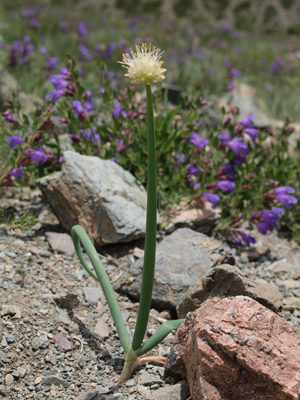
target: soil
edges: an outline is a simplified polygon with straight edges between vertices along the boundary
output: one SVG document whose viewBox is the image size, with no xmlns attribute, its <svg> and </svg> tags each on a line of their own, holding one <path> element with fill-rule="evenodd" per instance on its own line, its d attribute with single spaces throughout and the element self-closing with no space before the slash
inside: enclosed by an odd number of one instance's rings
<svg viewBox="0 0 300 400">
<path fill-rule="evenodd" d="M 11 399 L 114 399 L 147 399 L 161 388 L 175 383 L 171 377 L 164 379 L 164 364 L 152 362 L 136 368 L 131 379 L 123 384 L 118 383 L 124 360 L 124 353 L 105 300 L 96 281 L 86 273 L 71 248 L 60 254 L 52 250 L 47 240 L 47 232 L 64 233 L 63 229 L 47 204 L 43 203 L 39 189 L 31 190 L 25 188 L 21 194 L 12 189 L 6 190 L 0 204 L 4 209 L 4 219 L 10 213 L 17 218 L 29 210 L 40 221 L 35 227 L 27 231 L 3 232 L 4 236 L 0 237 L 0 305 L 2 309 L 2 328 L 0 324 L 0 397 Z M 300 332 L 300 289 L 299 246 L 294 242 L 282 239 L 274 233 L 270 236 L 256 235 L 258 242 L 255 250 L 230 248 L 235 256 L 237 265 L 245 276 L 253 278 L 263 278 L 275 284 L 284 295 L 285 303 L 282 315 Z M 143 255 L 143 239 L 129 244 L 121 244 L 98 249 L 111 281 Z M 134 330 L 139 305 L 127 297 L 116 293 L 122 314 L 131 336 Z M 150 337 L 166 318 L 172 314 L 169 310 L 159 311 L 152 308 L 146 337 Z M 172 345 L 174 335 L 172 332 L 150 355 L 166 357 Z M 164 238 L 164 232 L 159 232 L 160 239 Z"/>
</svg>

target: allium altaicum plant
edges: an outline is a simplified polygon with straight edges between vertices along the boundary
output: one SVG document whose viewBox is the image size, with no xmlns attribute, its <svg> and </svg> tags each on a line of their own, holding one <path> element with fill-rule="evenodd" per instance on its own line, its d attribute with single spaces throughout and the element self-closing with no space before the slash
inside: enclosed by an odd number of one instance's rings
<svg viewBox="0 0 300 400">
<path fill-rule="evenodd" d="M 92 277 L 99 281 L 107 301 L 124 350 L 126 354 L 126 361 L 119 382 L 123 382 L 131 377 L 137 358 L 147 353 L 164 339 L 172 330 L 177 329 L 184 320 L 182 319 L 164 322 L 151 338 L 143 344 L 149 317 L 151 303 L 154 278 L 156 246 L 157 212 L 157 175 L 154 115 L 152 94 L 150 85 L 163 80 L 165 69 L 161 67 L 162 63 L 160 50 L 151 45 L 144 44 L 140 46 L 136 45 L 137 52 L 123 55 L 123 66 L 128 68 L 128 77 L 136 84 L 144 83 L 146 87 L 147 99 L 147 154 L 148 158 L 147 175 L 147 201 L 145 247 L 141 290 L 138 314 L 134 334 L 131 342 L 114 294 L 113 289 L 98 255 L 88 236 L 81 226 L 77 225 L 72 228 L 72 237 L 77 254 L 83 266 Z M 95 273 L 91 271 L 82 253 L 80 242 L 82 243 L 93 266 Z M 77 113 L 84 112 L 81 108 Z M 121 112 L 120 105 L 118 112 Z"/>
</svg>

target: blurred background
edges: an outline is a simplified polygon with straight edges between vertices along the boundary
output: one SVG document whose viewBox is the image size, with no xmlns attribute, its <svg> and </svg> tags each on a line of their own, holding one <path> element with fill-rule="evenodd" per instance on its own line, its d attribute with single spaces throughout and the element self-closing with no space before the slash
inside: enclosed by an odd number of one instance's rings
<svg viewBox="0 0 300 400">
<path fill-rule="evenodd" d="M 136 44 L 149 41 L 164 51 L 164 67 L 168 70 L 165 83 L 174 86 L 188 94 L 192 92 L 195 85 L 201 85 L 202 95 L 214 99 L 225 93 L 240 89 L 240 84 L 248 85 L 259 100 L 259 104 L 268 117 L 281 120 L 289 116 L 295 121 L 299 119 L 299 87 L 300 79 L 299 68 L 300 2 L 296 0 L 115 0 L 47 0 L 39 1 L 3 0 L 0 4 L 0 63 L 17 81 L 21 91 L 44 97 L 52 89 L 48 77 L 66 64 L 66 54 L 74 58 L 84 86 L 93 91 L 110 83 L 117 91 L 124 83 L 123 71 L 117 61 Z"/>
</svg>

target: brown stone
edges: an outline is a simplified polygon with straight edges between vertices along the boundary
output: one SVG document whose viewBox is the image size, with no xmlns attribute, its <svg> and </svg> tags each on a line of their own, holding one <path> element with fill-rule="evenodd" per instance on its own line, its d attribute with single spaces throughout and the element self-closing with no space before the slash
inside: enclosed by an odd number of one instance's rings
<svg viewBox="0 0 300 400">
<path fill-rule="evenodd" d="M 101 317 L 101 318 L 96 325 L 94 330 L 93 332 L 93 336 L 98 339 L 101 340 L 107 339 L 109 336 L 109 328 L 107 324 L 106 325 L 106 320 L 105 316 L 103 317 Z"/>
<path fill-rule="evenodd" d="M 241 296 L 221 299 L 215 298 L 206 301 L 195 312 L 188 314 L 186 321 L 182 324 L 176 333 L 174 347 L 178 349 L 177 358 L 184 361 L 190 390 L 193 400 L 300 400 L 300 337 L 294 329 L 281 317 L 249 297 Z"/>
<path fill-rule="evenodd" d="M 233 296 L 247 296 L 252 298 L 273 311 L 278 312 L 282 309 L 283 301 L 282 295 L 276 286 L 262 279 L 258 279 L 254 280 L 245 278 L 238 267 L 227 264 L 222 264 L 209 270 L 203 278 L 192 286 L 179 301 L 176 308 L 177 312 L 179 318 L 184 318 L 188 312 L 194 311 L 205 301 L 214 297 L 223 298 Z"/>
</svg>

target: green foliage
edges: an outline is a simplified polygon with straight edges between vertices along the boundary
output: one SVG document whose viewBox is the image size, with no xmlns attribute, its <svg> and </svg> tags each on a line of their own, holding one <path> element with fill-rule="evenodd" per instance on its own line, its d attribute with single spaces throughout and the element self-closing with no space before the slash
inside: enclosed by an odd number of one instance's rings
<svg viewBox="0 0 300 400">
<path fill-rule="evenodd" d="M 280 0 L 280 2 L 283 8 L 287 9 L 292 8 L 290 7 L 294 4 L 295 0 Z"/>
<path fill-rule="evenodd" d="M 287 33 L 290 35 L 300 35 L 300 25 L 298 22 L 297 24 L 293 24 L 288 27 L 287 29 Z"/>
<path fill-rule="evenodd" d="M 33 226 L 38 222 L 34 217 L 30 216 L 30 212 L 28 211 L 27 213 L 23 215 L 20 219 L 16 220 L 12 219 L 10 215 L 7 220 L 4 224 L 0 225 L 0 230 L 3 229 L 15 230 L 16 229 L 26 230 Z M 3 209 L 0 209 L 0 223 L 1 223 L 3 216 Z"/>
<path fill-rule="evenodd" d="M 228 7 L 230 3 L 230 0 L 203 0 L 203 3 L 207 9 L 213 13 L 214 17 L 218 20 L 223 18 Z"/>
<path fill-rule="evenodd" d="M 174 4 L 173 5 L 173 9 L 177 17 L 184 17 L 194 6 L 194 0 L 175 0 Z"/>
<path fill-rule="evenodd" d="M 278 15 L 278 12 L 276 8 L 272 5 L 268 5 L 264 10 L 263 15 L 263 23 L 266 24 L 268 23 Z"/>
<path fill-rule="evenodd" d="M 19 58 L 15 66 L 8 67 L 11 73 L 18 81 L 22 91 L 37 94 L 43 98 L 54 89 L 48 77 L 65 65 L 72 71 L 72 84 L 76 88 L 73 96 L 62 97 L 53 108 L 50 100 L 45 111 L 35 116 L 24 116 L 16 99 L 12 101 L 13 116 L 20 125 L 6 123 L 0 116 L 0 182 L 17 186 L 28 184 L 34 186 L 36 178 L 60 169 L 61 150 L 55 129 L 40 129 L 46 120 L 56 113 L 65 120 L 65 131 L 79 136 L 73 146 L 79 153 L 99 156 L 105 159 L 114 158 L 118 164 L 131 172 L 146 186 L 147 149 L 145 132 L 146 110 L 142 92 L 137 100 L 138 86 L 132 87 L 121 74 L 122 70 L 116 62 L 121 59 L 121 53 L 128 47 L 134 47 L 135 38 L 148 39 L 165 51 L 166 83 L 164 91 L 159 84 L 155 93 L 158 177 L 158 204 L 160 212 L 168 216 L 172 211 L 172 205 L 186 197 L 192 203 L 204 191 L 206 186 L 215 183 L 218 169 L 222 163 L 231 161 L 232 153 L 228 152 L 225 157 L 219 146 L 218 134 L 223 130 L 221 121 L 212 126 L 207 114 L 212 111 L 211 105 L 204 114 L 200 96 L 213 101 L 223 95 L 231 78 L 231 67 L 240 70 L 242 75 L 234 81 L 250 84 L 256 91 L 260 106 L 271 119 L 282 120 L 289 116 L 295 121 L 299 120 L 300 106 L 298 102 L 300 83 L 298 54 L 299 41 L 296 37 L 283 39 L 275 34 L 271 37 L 250 35 L 228 27 L 217 29 L 184 21 L 168 23 L 159 18 L 160 1 L 132 3 L 128 1 L 117 3 L 120 8 L 126 7 L 135 13 L 148 11 L 147 7 L 154 6 L 158 13 L 156 18 L 149 15 L 120 19 L 121 11 L 104 14 L 100 24 L 96 16 L 76 3 L 71 14 L 55 5 L 52 13 L 37 11 L 37 17 L 43 29 L 28 29 L 28 20 L 18 13 L 11 22 L 7 14 L 14 9 L 12 5 L 1 6 L 4 11 L 2 19 L 6 21 L 6 28 L 0 23 L 0 33 L 6 45 L 0 52 L 0 60 L 9 64 L 11 44 L 29 34 L 35 49 L 29 56 L 25 66 Z M 266 155 L 258 139 L 255 146 L 249 145 L 254 153 L 249 158 L 249 164 L 240 167 L 237 179 L 237 187 L 248 185 L 261 185 L 264 191 L 268 189 L 260 180 L 265 179 L 278 179 L 282 185 L 297 186 L 288 172 L 279 176 L 279 170 L 268 170 L 262 166 L 266 158 L 272 159 L 272 155 Z M 187 163 L 197 163 L 201 171 L 209 168 L 194 155 L 194 149 L 189 143 L 191 131 L 211 140 L 209 152 L 214 159 L 210 171 L 201 174 L 198 191 L 186 183 Z M 247 193 L 230 195 L 217 191 L 221 197 L 222 215 L 218 229 L 230 228 L 232 209 L 244 212 L 243 205 L 248 203 L 250 208 L 264 207 L 263 201 L 258 202 Z M 234 13 L 240 24 L 241 29 L 253 29 L 255 22 L 250 1 L 242 1 L 235 5 Z M 87 88 L 93 91 L 95 110 L 80 122 L 71 104 L 75 99 L 85 103 Z M 50 157 L 49 163 L 41 165 L 28 161 L 28 165 L 22 164 L 25 153 L 42 147 Z M 285 230 L 297 237 L 296 228 L 291 229 L 292 221 L 297 221 L 298 206 L 294 206 L 283 215 Z M 45 56 L 38 51 L 42 44 L 46 46 L 49 55 L 59 58 L 59 66 L 52 72 L 45 69 Z M 206 1 L 206 7 L 217 16 L 222 14 L 229 4 L 227 0 Z M 174 3 L 178 16 L 189 15 L 195 3 L 178 0 Z M 5 139 L 13 134 L 25 138 L 22 145 L 11 149 Z M 116 101 L 120 101 L 128 117 L 113 118 L 112 114 Z M 20 181 L 9 177 L 10 171 L 20 165 L 27 166 Z M 82 40 L 77 32 L 78 20 L 85 21 L 88 41 Z M 297 157 L 287 153 L 284 160 L 288 168 L 298 169 Z M 83 42 L 93 56 L 92 61 L 81 57 L 78 48 Z M 267 27 L 275 19 L 274 9 L 266 8 Z M 109 57 L 104 58 L 103 54 L 112 40 L 117 46 Z M 69 33 L 61 32 L 58 23 L 64 19 L 69 25 Z M 251 169 L 264 171 L 250 180 L 245 178 Z M 175 157 L 186 155 L 186 164 L 178 164 Z M 174 91 L 165 89 L 170 82 L 180 88 Z M 236 120 L 226 128 L 226 132 L 234 132 Z M 280 64 L 278 71 L 270 73 L 275 62 Z M 42 135 L 39 142 L 32 140 L 36 134 Z M 230 67 L 223 66 L 224 58 L 230 61 Z M 97 93 L 101 86 L 106 90 L 102 95 Z M 40 42 L 41 32 L 45 38 L 45 42 Z M 204 120 L 206 124 L 198 125 L 199 120 Z M 9 111 L 6 104 L 2 111 Z M 167 100 L 173 97 L 173 105 Z M 65 55 L 70 53 L 69 62 Z"/>
</svg>

